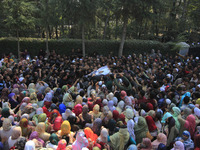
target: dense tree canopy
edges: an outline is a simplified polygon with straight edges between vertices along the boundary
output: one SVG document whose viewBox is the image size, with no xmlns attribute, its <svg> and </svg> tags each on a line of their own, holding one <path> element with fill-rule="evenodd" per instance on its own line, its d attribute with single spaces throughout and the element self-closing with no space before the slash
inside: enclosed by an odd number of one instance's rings
<svg viewBox="0 0 200 150">
<path fill-rule="evenodd" d="M 2 13 L 0 14 L 1 28 L 0 37 L 11 36 L 42 38 L 46 38 L 48 43 L 48 38 L 52 39 L 53 38 L 57 39 L 64 38 L 83 39 L 83 50 L 84 48 L 84 39 L 121 39 L 120 49 L 123 49 L 123 44 L 126 39 L 143 39 L 158 40 L 162 42 L 186 40 L 188 42 L 196 42 L 199 40 L 200 24 L 200 0 L 121 0 L 17 0 L 13 1 L 9 0 L 1 0 L 0 8 Z"/>
</svg>

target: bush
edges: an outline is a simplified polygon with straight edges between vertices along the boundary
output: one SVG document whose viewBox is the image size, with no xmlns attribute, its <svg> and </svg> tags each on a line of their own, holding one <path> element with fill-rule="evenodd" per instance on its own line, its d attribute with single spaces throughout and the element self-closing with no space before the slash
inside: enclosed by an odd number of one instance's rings
<svg viewBox="0 0 200 150">
<path fill-rule="evenodd" d="M 128 55 L 133 53 L 137 54 L 147 52 L 145 53 L 150 53 L 152 49 L 159 50 L 163 53 L 165 53 L 170 52 L 173 48 L 175 44 L 173 43 L 162 43 L 157 41 L 145 40 L 127 40 L 125 43 L 123 53 L 124 55 Z M 89 55 L 95 52 L 99 54 L 106 55 L 108 55 L 111 51 L 114 55 L 118 55 L 118 51 L 120 43 L 120 41 L 114 40 L 89 40 L 85 42 L 86 46 L 86 54 Z M 59 40 L 49 40 L 49 50 L 56 50 L 57 53 L 63 55 L 63 54 L 68 55 L 74 47 L 75 51 L 77 49 L 81 49 L 82 47 L 82 41 L 79 39 L 61 39 Z M 40 49 L 46 50 L 46 44 L 44 39 L 22 38 L 20 40 L 20 50 L 23 51 L 27 49 L 32 56 L 37 55 Z M 15 38 L 1 38 L 0 41 L 0 50 L 1 54 L 7 53 L 6 54 L 11 52 L 17 55 L 17 39 Z"/>
</svg>

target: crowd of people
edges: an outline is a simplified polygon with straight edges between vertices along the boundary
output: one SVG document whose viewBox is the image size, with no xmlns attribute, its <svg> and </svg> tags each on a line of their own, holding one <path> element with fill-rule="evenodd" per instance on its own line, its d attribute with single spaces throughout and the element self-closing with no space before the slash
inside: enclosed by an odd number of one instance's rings
<svg viewBox="0 0 200 150">
<path fill-rule="evenodd" d="M 117 57 L 112 54 L 106 56 L 96 55 L 83 57 L 78 53 L 73 52 L 72 54 L 60 55 L 53 51 L 50 54 L 47 59 L 42 49 L 37 56 L 31 58 L 27 51 L 18 61 L 13 54 L 4 55 L 0 62 L 0 128 L 0 150 L 33 150 L 37 149 L 46 150 L 132 150 L 200 150 L 200 62 L 198 57 L 188 56 L 172 56 L 167 54 L 163 55 L 159 51 L 148 54 L 132 54 L 128 56 Z M 110 73 L 102 75 L 92 74 L 90 73 L 98 69 L 105 66 L 110 69 Z"/>
</svg>

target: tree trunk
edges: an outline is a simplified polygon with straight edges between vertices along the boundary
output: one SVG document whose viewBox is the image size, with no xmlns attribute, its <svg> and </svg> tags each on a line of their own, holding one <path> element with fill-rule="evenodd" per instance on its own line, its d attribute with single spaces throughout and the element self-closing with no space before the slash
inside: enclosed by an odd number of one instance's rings
<svg viewBox="0 0 200 150">
<path fill-rule="evenodd" d="M 46 27 L 46 48 L 47 58 L 49 56 L 49 52 L 48 41 L 48 33 L 49 35 L 48 31 L 48 27 Z"/>
<path fill-rule="evenodd" d="M 85 57 L 85 34 L 84 31 L 85 33 L 84 29 L 84 25 L 82 25 L 82 49 L 83 57 Z"/>
<path fill-rule="evenodd" d="M 56 24 L 56 39 L 58 39 L 58 26 Z"/>
<path fill-rule="evenodd" d="M 106 37 L 106 31 L 109 19 L 110 16 L 109 9 L 107 11 L 107 15 L 105 23 L 104 31 L 103 35 L 103 39 L 107 38 Z"/>
<path fill-rule="evenodd" d="M 17 41 L 18 53 L 18 59 L 20 59 L 20 46 L 19 33 L 18 28 L 17 30 Z"/>
<path fill-rule="evenodd" d="M 118 57 L 121 57 L 123 53 L 123 49 L 125 41 L 126 36 L 126 32 L 128 20 L 128 18 L 125 18 L 123 26 L 122 36 L 120 46 L 119 48 Z"/>
<path fill-rule="evenodd" d="M 115 39 L 117 39 L 117 35 L 118 27 L 118 17 L 116 17 L 116 24 L 115 35 Z"/>
</svg>

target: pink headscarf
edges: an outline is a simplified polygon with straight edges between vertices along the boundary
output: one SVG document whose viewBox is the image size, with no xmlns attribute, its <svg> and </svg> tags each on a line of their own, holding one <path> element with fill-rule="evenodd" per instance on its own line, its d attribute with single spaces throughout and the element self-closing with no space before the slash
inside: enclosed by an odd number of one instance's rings
<svg viewBox="0 0 200 150">
<path fill-rule="evenodd" d="M 159 144 L 162 143 L 165 145 L 167 144 L 167 136 L 165 134 L 161 133 L 159 133 L 157 137 L 157 139 L 152 142 L 153 149 L 157 149 Z"/>
<path fill-rule="evenodd" d="M 56 131 L 60 130 L 61 126 L 61 125 L 63 121 L 61 116 L 60 116 L 56 117 L 56 118 L 53 125 L 53 129 Z"/>
<path fill-rule="evenodd" d="M 76 104 L 78 105 L 75 105 L 73 112 L 77 115 L 75 116 L 80 116 L 78 115 L 82 113 L 82 108 L 83 108 L 81 104 Z"/>
<path fill-rule="evenodd" d="M 151 140 L 148 138 L 143 138 L 143 139 L 142 143 L 147 147 L 145 148 L 141 148 L 147 150 L 151 150 L 152 148 Z"/>
<path fill-rule="evenodd" d="M 190 115 L 186 118 L 186 120 L 184 126 L 187 130 L 188 129 L 189 133 L 190 132 L 192 139 L 194 137 L 195 129 L 196 125 L 195 118 L 192 114 Z"/>
<path fill-rule="evenodd" d="M 87 137 L 86 139 L 85 134 L 83 131 L 79 131 L 81 132 L 78 132 L 76 136 L 76 140 L 72 145 L 72 149 L 80 150 L 84 147 L 87 147 L 89 143 L 88 142 Z"/>
<path fill-rule="evenodd" d="M 42 143 L 43 146 L 45 146 L 45 142 L 41 139 L 40 139 L 37 131 L 33 131 L 35 132 L 32 132 L 29 138 L 29 140 L 31 140 L 35 139 Z"/>
<path fill-rule="evenodd" d="M 58 142 L 58 146 L 56 150 L 66 150 L 66 146 L 67 144 L 66 140 L 63 139 Z"/>
</svg>

